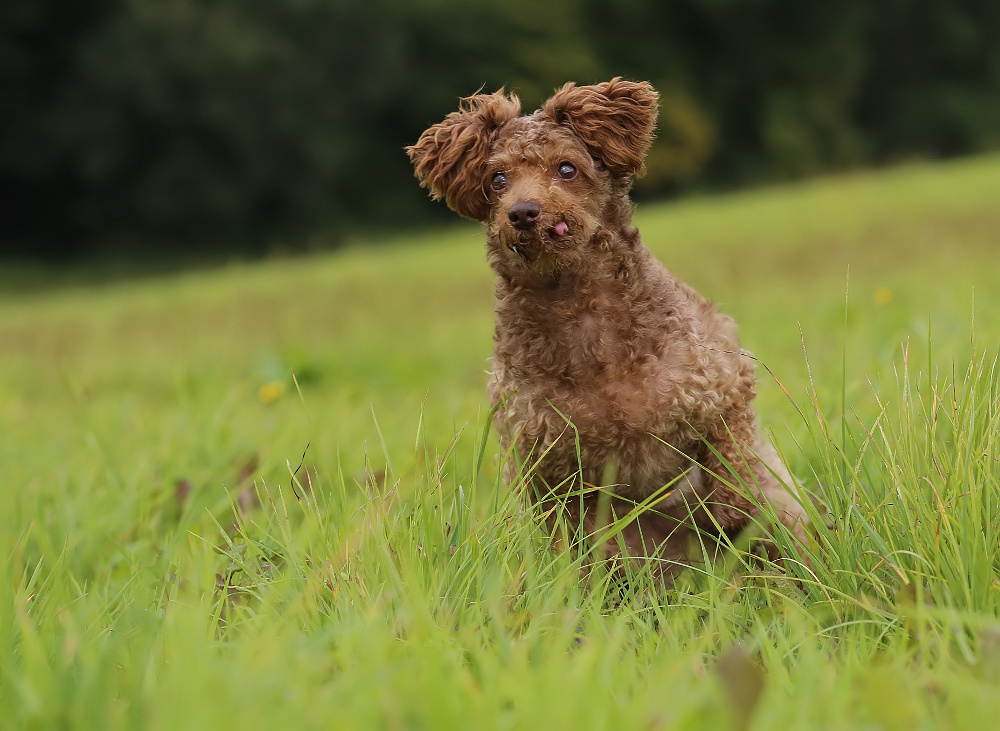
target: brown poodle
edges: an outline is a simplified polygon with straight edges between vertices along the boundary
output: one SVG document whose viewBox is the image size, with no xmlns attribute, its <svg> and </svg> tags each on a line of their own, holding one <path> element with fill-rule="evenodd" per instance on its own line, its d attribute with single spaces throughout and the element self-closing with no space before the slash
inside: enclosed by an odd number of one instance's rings
<svg viewBox="0 0 1000 731">
<path fill-rule="evenodd" d="M 684 563 L 694 529 L 734 533 L 747 525 L 766 500 L 799 538 L 807 518 L 787 470 L 759 432 L 752 403 L 755 393 L 755 361 L 739 347 L 735 323 L 655 260 L 631 224 L 633 206 L 628 196 L 633 176 L 642 174 L 657 115 L 658 95 L 650 85 L 617 79 L 591 86 L 564 85 L 536 112 L 522 117 L 518 98 L 502 92 L 472 96 L 407 150 L 421 184 L 461 215 L 487 224 L 487 257 L 497 276 L 496 333 L 490 389 L 508 480 L 532 485 L 530 498 L 553 528 L 558 512 L 591 534 L 623 516 L 633 520 L 603 546 L 608 554 L 658 559 L 657 572 L 668 576 Z"/>
</svg>

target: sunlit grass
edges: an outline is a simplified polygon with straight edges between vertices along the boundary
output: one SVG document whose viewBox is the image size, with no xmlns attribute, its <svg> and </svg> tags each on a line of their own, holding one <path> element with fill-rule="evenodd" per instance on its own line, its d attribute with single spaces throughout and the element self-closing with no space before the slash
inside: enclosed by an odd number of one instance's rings
<svg viewBox="0 0 1000 731">
<path fill-rule="evenodd" d="M 492 327 L 492 281 L 477 228 L 461 226 L 303 260 L 284 260 L 97 286 L 82 282 L 33 290 L 21 284 L 0 296 L 0 542 L 0 727 L 577 728 L 989 727 L 1000 707 L 1000 583 L 1000 299 L 999 159 L 983 158 L 639 209 L 643 238 L 665 262 L 739 320 L 744 342 L 761 361 L 760 418 L 802 484 L 830 510 L 817 528 L 811 564 L 780 567 L 732 551 L 685 574 L 668 590 L 639 575 L 623 587 L 589 564 L 589 556 L 555 550 L 497 475 L 484 386 Z"/>
</svg>

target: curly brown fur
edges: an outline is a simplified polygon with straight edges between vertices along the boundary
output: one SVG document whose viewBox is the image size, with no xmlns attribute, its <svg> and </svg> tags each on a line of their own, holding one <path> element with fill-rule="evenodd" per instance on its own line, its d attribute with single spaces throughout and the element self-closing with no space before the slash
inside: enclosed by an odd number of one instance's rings
<svg viewBox="0 0 1000 731">
<path fill-rule="evenodd" d="M 434 199 L 445 199 L 449 207 L 465 217 L 483 221 L 488 215 L 490 203 L 480 180 L 469 174 L 469 170 L 484 166 L 501 128 L 520 113 L 520 103 L 516 96 L 505 97 L 502 90 L 494 94 L 480 94 L 463 99 L 459 111 L 451 113 L 444 121 L 426 130 L 415 145 L 407 149 L 422 185 L 429 188 Z"/>
<path fill-rule="evenodd" d="M 650 500 L 676 479 L 677 484 L 627 528 L 620 539 L 628 555 L 680 562 L 691 531 L 690 518 L 700 527 L 739 531 L 769 500 L 783 522 L 801 536 L 806 518 L 786 469 L 760 435 L 753 406 L 756 379 L 753 359 L 739 347 L 735 323 L 665 268 L 642 243 L 631 223 L 633 208 L 628 196 L 633 175 L 641 173 L 656 121 L 658 96 L 649 84 L 616 80 L 592 86 L 564 85 L 535 113 L 519 117 L 519 101 L 502 93 L 472 96 L 443 122 L 428 129 L 408 152 L 421 183 L 461 215 L 487 223 L 487 257 L 496 274 L 496 332 L 490 393 L 509 480 L 522 468 L 529 470 L 535 494 L 529 497 L 554 526 L 553 505 L 570 494 L 587 496 L 560 501 L 570 518 L 590 533 L 596 527 L 601 480 L 610 464 L 617 470 L 610 508 L 620 517 L 637 502 Z"/>
</svg>

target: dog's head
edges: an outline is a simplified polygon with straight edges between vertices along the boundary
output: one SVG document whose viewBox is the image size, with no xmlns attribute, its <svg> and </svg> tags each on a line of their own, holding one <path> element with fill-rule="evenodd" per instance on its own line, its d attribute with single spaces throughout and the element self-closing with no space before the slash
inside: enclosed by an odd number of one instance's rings
<svg viewBox="0 0 1000 731">
<path fill-rule="evenodd" d="M 465 99 L 459 110 L 424 132 L 416 144 L 406 149 L 422 185 L 462 216 L 488 223 L 492 262 L 505 270 L 561 270 L 580 258 L 602 227 L 627 225 L 631 210 L 626 197 L 633 177 L 642 173 L 645 153 L 652 140 L 657 112 L 658 95 L 648 83 L 617 79 L 591 86 L 564 85 L 532 115 L 519 117 L 520 103 L 515 95 L 481 94 Z"/>
</svg>

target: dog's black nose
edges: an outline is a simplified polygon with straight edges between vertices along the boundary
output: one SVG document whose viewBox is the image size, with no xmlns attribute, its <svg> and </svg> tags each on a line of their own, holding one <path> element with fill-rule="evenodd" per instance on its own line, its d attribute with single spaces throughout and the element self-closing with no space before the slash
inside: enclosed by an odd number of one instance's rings
<svg viewBox="0 0 1000 731">
<path fill-rule="evenodd" d="M 516 229 L 521 230 L 526 230 L 532 228 L 536 223 L 541 213 L 541 208 L 539 204 L 531 201 L 526 201 L 514 204 L 509 208 L 508 215 L 511 222 Z"/>
</svg>

